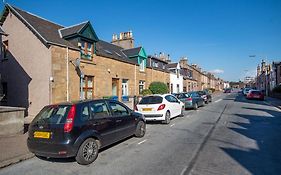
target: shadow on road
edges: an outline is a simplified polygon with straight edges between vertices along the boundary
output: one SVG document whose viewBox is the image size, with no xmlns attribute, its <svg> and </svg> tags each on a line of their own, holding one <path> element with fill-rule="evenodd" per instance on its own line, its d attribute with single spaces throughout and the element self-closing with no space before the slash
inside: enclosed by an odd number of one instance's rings
<svg viewBox="0 0 281 175">
<path fill-rule="evenodd" d="M 231 122 L 243 128 L 228 128 L 242 135 L 255 141 L 257 145 L 257 149 L 240 149 L 221 147 L 220 148 L 226 153 L 230 156 L 251 173 L 255 175 L 260 174 L 280 174 L 281 170 L 281 112 L 273 110 L 256 108 L 252 107 L 241 107 L 244 109 L 248 109 L 250 114 L 252 110 L 253 111 L 258 111 L 265 112 L 270 115 L 262 116 L 257 116 L 249 114 L 236 114 L 236 116 L 246 119 L 250 122 L 249 123 Z M 246 103 L 255 103 L 265 105 L 258 101 L 249 101 L 245 100 Z"/>
</svg>

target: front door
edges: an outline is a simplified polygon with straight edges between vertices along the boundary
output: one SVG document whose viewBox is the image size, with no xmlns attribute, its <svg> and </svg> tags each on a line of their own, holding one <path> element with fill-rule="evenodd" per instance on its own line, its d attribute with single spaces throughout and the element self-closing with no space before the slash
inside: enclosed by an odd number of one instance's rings
<svg viewBox="0 0 281 175">
<path fill-rule="evenodd" d="M 119 99 L 120 94 L 119 96 L 119 79 L 113 78 L 112 79 L 112 96 L 117 96 Z"/>
</svg>

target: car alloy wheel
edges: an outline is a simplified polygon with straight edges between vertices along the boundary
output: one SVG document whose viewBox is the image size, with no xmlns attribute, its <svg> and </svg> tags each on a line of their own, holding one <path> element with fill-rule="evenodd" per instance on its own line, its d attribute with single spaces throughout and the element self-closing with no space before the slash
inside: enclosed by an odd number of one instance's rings
<svg viewBox="0 0 281 175">
<path fill-rule="evenodd" d="M 165 115 L 165 121 L 164 122 L 165 124 L 169 124 L 170 122 L 170 112 L 168 110 Z"/>
<path fill-rule="evenodd" d="M 76 160 L 79 164 L 86 165 L 90 164 L 91 163 L 97 158 L 98 154 L 98 143 L 95 139 L 91 138 L 89 138 L 85 140 L 79 148 L 78 152 L 76 156 Z"/>
</svg>

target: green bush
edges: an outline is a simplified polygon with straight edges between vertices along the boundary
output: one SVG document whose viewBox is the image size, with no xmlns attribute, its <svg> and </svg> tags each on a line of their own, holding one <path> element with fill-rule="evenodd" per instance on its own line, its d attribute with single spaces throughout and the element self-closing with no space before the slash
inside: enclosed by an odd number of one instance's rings
<svg viewBox="0 0 281 175">
<path fill-rule="evenodd" d="M 272 91 L 275 93 L 281 93 L 281 85 L 276 85 L 278 86 L 274 87 Z"/>
<path fill-rule="evenodd" d="M 214 90 L 216 89 L 212 88 L 207 89 L 210 91 L 208 92 L 214 93 L 216 91 Z"/>
<path fill-rule="evenodd" d="M 164 94 L 169 92 L 168 88 L 166 84 L 162 82 L 152 82 L 149 87 L 149 88 L 153 94 Z"/>
<path fill-rule="evenodd" d="M 153 94 L 152 93 L 150 89 L 149 89 L 145 89 L 140 93 L 144 96 Z"/>
</svg>

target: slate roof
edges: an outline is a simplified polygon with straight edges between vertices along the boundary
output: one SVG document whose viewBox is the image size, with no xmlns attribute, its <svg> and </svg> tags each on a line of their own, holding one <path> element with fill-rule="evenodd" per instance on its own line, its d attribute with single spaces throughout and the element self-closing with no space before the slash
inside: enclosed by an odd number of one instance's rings
<svg viewBox="0 0 281 175">
<path fill-rule="evenodd" d="M 64 27 L 62 26 L 54 23 L 42 18 L 30 13 L 17 8 L 13 6 L 7 4 L 5 7 L 10 9 L 12 13 L 20 19 L 45 45 L 51 44 L 55 44 L 62 45 L 78 49 L 78 47 L 60 37 L 59 34 L 58 30 Z"/>
<path fill-rule="evenodd" d="M 138 55 L 141 49 L 141 47 L 136 47 L 138 48 L 127 49 L 123 49 L 122 52 L 129 57 L 131 56 L 135 56 Z"/>
<path fill-rule="evenodd" d="M 177 68 L 178 63 L 171 63 L 166 66 L 168 69 Z"/>
<path fill-rule="evenodd" d="M 10 11 L 26 25 L 37 37 L 40 41 L 48 47 L 52 44 L 54 45 L 58 45 L 66 47 L 66 46 L 75 49 L 79 50 L 78 46 L 75 45 L 68 41 L 63 38 L 63 36 L 68 36 L 79 32 L 89 21 L 84 22 L 79 24 L 68 27 L 65 27 L 30 13 L 17 8 L 8 4 L 6 4 L 4 12 L 0 20 L 0 25 L 2 25 L 6 18 L 9 12 Z M 102 40 L 99 40 L 96 44 L 96 55 L 102 56 L 124 62 L 132 64 L 138 64 L 137 58 L 129 58 L 129 57 L 138 55 L 141 49 L 141 47 L 134 48 L 130 49 L 125 49 L 121 47 L 115 45 Z"/>
<path fill-rule="evenodd" d="M 58 31 L 62 34 L 61 35 L 63 38 L 70 35 L 76 34 L 80 33 L 78 32 L 90 21 L 86 21 L 84 22 L 83 22 L 79 24 L 74 25 L 69 27 L 62 28 Z"/>
<path fill-rule="evenodd" d="M 153 60 L 156 60 L 163 63 L 168 64 L 168 62 L 154 56 L 150 55 L 148 55 L 148 59 L 149 58 Z"/>
<path fill-rule="evenodd" d="M 96 45 L 96 49 L 97 55 L 106 57 L 115 59 L 120 61 L 129 63 L 134 64 L 138 64 L 137 60 L 128 58 L 127 55 L 126 55 L 122 52 L 123 48 L 110 43 L 106 42 L 102 40 L 99 40 Z"/>
</svg>

